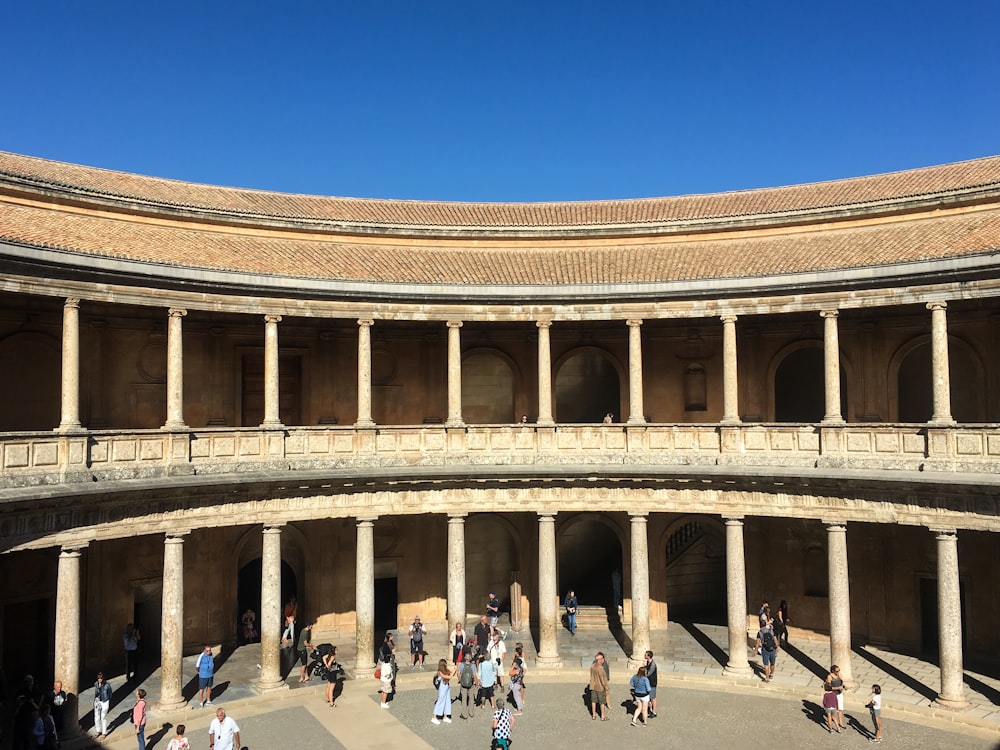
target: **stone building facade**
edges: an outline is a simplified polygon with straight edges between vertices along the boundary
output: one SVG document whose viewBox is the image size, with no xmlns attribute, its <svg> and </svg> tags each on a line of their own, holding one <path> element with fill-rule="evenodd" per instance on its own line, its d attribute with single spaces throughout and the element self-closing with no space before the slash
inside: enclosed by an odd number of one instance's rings
<svg viewBox="0 0 1000 750">
<path fill-rule="evenodd" d="M 797 626 L 830 633 L 834 659 L 849 673 L 852 642 L 940 654 L 942 705 L 962 708 L 962 660 L 996 666 L 1000 450 L 1000 157 L 877 176 L 784 188 L 663 199 L 547 204 L 467 204 L 323 198 L 189 184 L 0 153 L 0 600 L 4 674 L 53 670 L 74 693 L 82 676 L 119 660 L 124 623 L 140 624 L 146 657 L 163 666 L 163 706 L 180 702 L 181 658 L 206 642 L 234 642 L 240 613 L 249 607 L 262 613 L 262 688 L 277 684 L 280 604 L 294 594 L 304 617 L 357 642 L 357 673 L 370 671 L 377 630 L 405 623 L 417 611 L 438 627 L 481 611 L 487 590 L 500 590 L 514 625 L 531 629 L 541 665 L 558 663 L 558 596 L 573 587 L 582 603 L 613 609 L 612 573 L 622 572 L 622 617 L 638 652 L 674 618 L 715 617 L 730 624 L 730 673 L 746 674 L 746 618 L 763 598 L 791 601 Z"/>
</svg>

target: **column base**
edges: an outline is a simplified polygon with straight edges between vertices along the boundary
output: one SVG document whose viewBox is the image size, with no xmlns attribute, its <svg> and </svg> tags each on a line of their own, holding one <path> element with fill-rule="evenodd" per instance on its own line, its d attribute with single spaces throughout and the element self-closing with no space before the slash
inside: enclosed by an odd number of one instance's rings
<svg viewBox="0 0 1000 750">
<path fill-rule="evenodd" d="M 970 704 L 963 696 L 949 697 L 938 695 L 931 704 L 935 706 L 949 711 L 958 712 L 966 711 L 970 708 Z"/>
<path fill-rule="evenodd" d="M 843 417 L 837 416 L 839 417 L 825 417 L 821 420 L 820 424 L 823 426 L 846 426 L 846 421 Z"/>
<path fill-rule="evenodd" d="M 82 433 L 87 431 L 80 422 L 74 422 L 72 423 L 61 423 L 55 430 L 56 433 L 63 434 L 67 434 Z"/>
<path fill-rule="evenodd" d="M 754 673 L 747 662 L 741 665 L 727 664 L 723 670 L 723 675 L 727 677 L 744 678 L 749 678 L 754 677 Z"/>
<path fill-rule="evenodd" d="M 155 705 L 155 710 L 162 712 L 176 712 L 190 709 L 188 702 L 181 697 L 180 698 L 166 702 L 162 700 Z"/>
<path fill-rule="evenodd" d="M 289 689 L 289 687 L 284 681 L 279 679 L 277 682 L 265 682 L 261 680 L 252 683 L 252 686 L 255 691 L 261 694 L 271 693 Z"/>
<path fill-rule="evenodd" d="M 180 431 L 189 429 L 187 425 L 182 421 L 178 421 L 174 422 L 168 421 L 161 428 L 161 430 L 166 431 Z"/>
<path fill-rule="evenodd" d="M 646 418 L 641 416 L 633 417 L 630 416 L 625 423 L 628 425 L 644 425 L 648 424 Z"/>
<path fill-rule="evenodd" d="M 450 419 L 445 422 L 444 426 L 447 428 L 461 428 L 465 427 L 464 421 L 460 419 Z"/>
<path fill-rule="evenodd" d="M 355 666 L 353 670 L 353 675 L 356 680 L 374 678 L 375 666 Z"/>
<path fill-rule="evenodd" d="M 558 655 L 554 656 L 546 656 L 538 655 L 536 658 L 536 666 L 543 668 L 551 668 L 555 669 L 562 668 L 563 664 L 560 657 Z"/>
<path fill-rule="evenodd" d="M 273 421 L 264 421 L 259 425 L 260 429 L 269 430 L 277 430 L 284 429 L 285 425 L 279 420 L 275 420 Z"/>
<path fill-rule="evenodd" d="M 370 429 L 376 427 L 376 423 L 370 419 L 360 420 L 354 423 L 354 427 L 360 429 Z"/>
</svg>

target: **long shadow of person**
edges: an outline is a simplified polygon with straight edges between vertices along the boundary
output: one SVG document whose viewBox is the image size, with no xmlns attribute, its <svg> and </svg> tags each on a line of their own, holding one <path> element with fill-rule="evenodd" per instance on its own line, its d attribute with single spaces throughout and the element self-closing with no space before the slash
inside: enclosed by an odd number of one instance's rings
<svg viewBox="0 0 1000 750">
<path fill-rule="evenodd" d="M 820 705 L 812 701 L 803 699 L 802 702 L 802 709 L 803 713 L 808 718 L 821 727 L 826 728 L 826 717 L 824 708 Z"/>
<path fill-rule="evenodd" d="M 145 739 L 147 750 L 156 747 L 157 743 L 164 738 L 172 726 L 169 722 L 163 725 L 159 730 Z"/>
</svg>

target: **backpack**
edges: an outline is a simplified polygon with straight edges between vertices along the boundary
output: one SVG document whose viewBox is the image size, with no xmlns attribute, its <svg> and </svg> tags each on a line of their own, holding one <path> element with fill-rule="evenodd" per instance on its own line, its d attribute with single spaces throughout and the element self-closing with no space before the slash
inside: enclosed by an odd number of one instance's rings
<svg viewBox="0 0 1000 750">
<path fill-rule="evenodd" d="M 464 663 L 460 676 L 459 682 L 461 687 L 467 689 L 472 688 L 474 684 L 475 674 L 473 669 L 471 663 Z"/>
<path fill-rule="evenodd" d="M 439 688 L 441 683 L 441 679 L 439 674 L 435 674 L 432 679 L 432 683 L 435 689 Z"/>
<path fill-rule="evenodd" d="M 774 635 L 771 630 L 763 630 L 761 639 L 762 649 L 768 651 L 773 651 L 777 649 L 777 644 Z"/>
<path fill-rule="evenodd" d="M 423 630 L 421 626 L 415 623 L 411 632 L 411 639 L 413 643 L 417 645 L 422 644 L 423 634 Z"/>
</svg>

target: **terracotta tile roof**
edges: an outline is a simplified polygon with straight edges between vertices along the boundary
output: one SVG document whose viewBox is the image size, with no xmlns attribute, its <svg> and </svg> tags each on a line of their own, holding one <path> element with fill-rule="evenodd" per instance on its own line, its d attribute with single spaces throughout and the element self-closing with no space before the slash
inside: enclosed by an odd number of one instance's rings
<svg viewBox="0 0 1000 750">
<path fill-rule="evenodd" d="M 401 240 L 365 242 L 324 234 L 217 231 L 197 223 L 163 225 L 128 216 L 97 215 L 0 201 L 0 240 L 27 246 L 61 249 L 89 255 L 262 275 L 322 279 L 413 283 L 502 284 L 606 284 L 769 276 L 774 274 L 842 269 L 997 252 L 1000 248 L 1000 205 L 988 210 L 932 214 L 864 226 L 832 225 L 808 231 L 776 233 L 739 232 L 728 235 L 694 235 L 682 240 L 604 243 L 494 243 L 488 247 L 467 242 L 407 243 Z"/>
<path fill-rule="evenodd" d="M 17 182 L 40 191 L 70 192 L 79 196 L 130 203 L 144 210 L 180 209 L 212 212 L 236 219 L 249 217 L 328 222 L 332 231 L 338 225 L 382 227 L 429 227 L 483 230 L 510 228 L 545 228 L 643 226 L 718 218 L 766 216 L 828 208 L 863 206 L 921 196 L 932 196 L 980 186 L 1000 186 L 1000 156 L 888 174 L 785 187 L 666 198 L 554 203 L 475 203 L 357 199 L 298 195 L 204 185 L 136 175 L 0 152 L 0 186 Z"/>
</svg>

